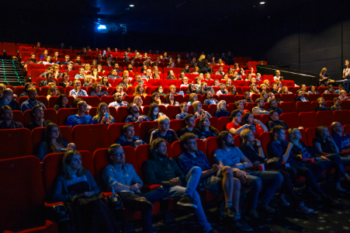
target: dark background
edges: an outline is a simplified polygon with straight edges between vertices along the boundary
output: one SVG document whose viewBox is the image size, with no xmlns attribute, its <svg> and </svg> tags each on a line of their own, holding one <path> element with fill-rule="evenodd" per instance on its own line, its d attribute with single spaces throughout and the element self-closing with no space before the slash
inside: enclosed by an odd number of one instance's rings
<svg viewBox="0 0 350 233">
<path fill-rule="evenodd" d="M 234 56 L 252 56 L 254 60 L 265 59 L 270 64 L 288 65 L 293 69 L 318 73 L 323 67 L 327 67 L 329 75 L 334 79 L 340 79 L 345 59 L 350 59 L 350 1 L 300 0 L 265 0 L 266 4 L 261 6 L 257 0 L 223 0 L 219 1 L 205 0 L 200 1 L 188 0 L 151 0 L 147 1 L 135 0 L 59 0 L 46 1 L 42 0 L 20 1 L 2 0 L 2 13 L 0 17 L 0 41 L 31 43 L 39 41 L 44 45 L 57 46 L 62 42 L 69 46 L 79 47 L 87 46 L 103 48 L 109 46 L 123 49 L 129 47 L 140 50 L 181 51 L 210 52 L 232 52 Z M 127 35 L 107 34 L 96 34 L 94 28 L 94 24 L 98 19 L 107 20 L 111 22 L 127 24 L 128 31 Z M 128 4 L 135 4 L 132 9 Z"/>
</svg>

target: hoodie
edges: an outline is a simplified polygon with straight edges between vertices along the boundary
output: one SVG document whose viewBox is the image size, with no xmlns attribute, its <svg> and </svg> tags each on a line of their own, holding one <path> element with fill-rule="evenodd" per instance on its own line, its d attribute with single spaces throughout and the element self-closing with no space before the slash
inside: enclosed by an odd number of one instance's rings
<svg viewBox="0 0 350 233">
<path fill-rule="evenodd" d="M 185 175 L 179 167 L 174 159 L 168 157 L 164 158 L 160 158 L 159 156 L 154 153 L 150 152 L 150 159 L 144 162 L 143 164 L 144 178 L 146 179 L 147 183 L 152 185 L 155 184 L 159 184 L 163 186 L 165 188 L 170 188 L 169 180 L 170 180 L 177 177 L 181 180 L 183 184 L 185 183 L 186 179 L 185 180 Z"/>
</svg>

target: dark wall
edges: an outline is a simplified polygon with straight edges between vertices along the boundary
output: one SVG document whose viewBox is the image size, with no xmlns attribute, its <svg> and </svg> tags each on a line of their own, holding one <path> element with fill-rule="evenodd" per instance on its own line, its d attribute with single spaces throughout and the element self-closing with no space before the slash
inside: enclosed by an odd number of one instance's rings
<svg viewBox="0 0 350 233">
<path fill-rule="evenodd" d="M 320 4 L 316 2 L 312 5 L 303 6 L 296 9 L 289 10 L 273 15 L 266 23 L 267 38 L 266 39 L 266 59 L 272 64 L 289 65 L 291 69 L 295 69 L 310 72 L 319 73 L 324 66 L 328 69 L 328 73 L 332 79 L 340 79 L 342 74 L 343 65 L 345 59 L 350 59 L 350 20 L 347 12 L 350 6 L 345 0 L 340 4 Z"/>
</svg>

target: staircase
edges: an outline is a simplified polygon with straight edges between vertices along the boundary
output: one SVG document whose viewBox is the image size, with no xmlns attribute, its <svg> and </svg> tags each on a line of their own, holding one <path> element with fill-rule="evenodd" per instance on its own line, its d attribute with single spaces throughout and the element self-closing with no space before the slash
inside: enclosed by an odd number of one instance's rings
<svg viewBox="0 0 350 233">
<path fill-rule="evenodd" d="M 20 66 L 19 62 L 17 60 L 7 59 L 0 59 L 0 83 L 4 83 L 5 85 L 20 86 L 24 86 L 25 78 L 21 67 Z"/>
</svg>

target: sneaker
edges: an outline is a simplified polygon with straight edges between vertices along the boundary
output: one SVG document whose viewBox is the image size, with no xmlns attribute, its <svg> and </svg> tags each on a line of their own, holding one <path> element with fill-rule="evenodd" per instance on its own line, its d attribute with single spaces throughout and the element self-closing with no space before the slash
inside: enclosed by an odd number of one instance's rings
<svg viewBox="0 0 350 233">
<path fill-rule="evenodd" d="M 253 228 L 250 226 L 245 222 L 241 219 L 240 219 L 236 221 L 232 224 L 237 230 L 246 231 L 253 231 Z"/>
<path fill-rule="evenodd" d="M 259 209 L 267 213 L 274 213 L 275 211 L 275 209 L 271 207 L 267 206 L 269 205 L 260 204 L 259 207 Z"/>
<path fill-rule="evenodd" d="M 256 210 L 257 209 L 252 209 L 254 210 L 250 210 L 247 214 L 250 218 L 255 219 L 259 219 L 259 216 Z"/>
<path fill-rule="evenodd" d="M 297 210 L 297 211 L 308 214 L 311 213 L 315 212 L 314 211 L 314 210 L 309 208 L 305 206 L 304 202 L 302 202 L 298 205 Z"/>
<path fill-rule="evenodd" d="M 189 207 L 195 209 L 197 209 L 197 205 L 194 204 L 192 199 L 191 197 L 186 195 L 187 196 L 182 197 L 177 203 L 179 205 L 185 207 Z"/>
<path fill-rule="evenodd" d="M 331 206 L 335 206 L 339 204 L 340 203 L 339 201 L 332 198 L 328 196 L 324 193 L 323 192 L 321 196 L 322 198 L 327 204 Z"/>
<path fill-rule="evenodd" d="M 224 211 L 221 212 L 221 214 L 224 218 L 228 218 L 233 219 L 235 216 L 233 209 L 233 207 L 231 206 L 229 207 L 225 207 Z"/>
<path fill-rule="evenodd" d="M 285 196 L 285 194 L 281 194 L 277 200 L 282 206 L 290 206 L 290 203 L 286 201 Z"/>
</svg>

